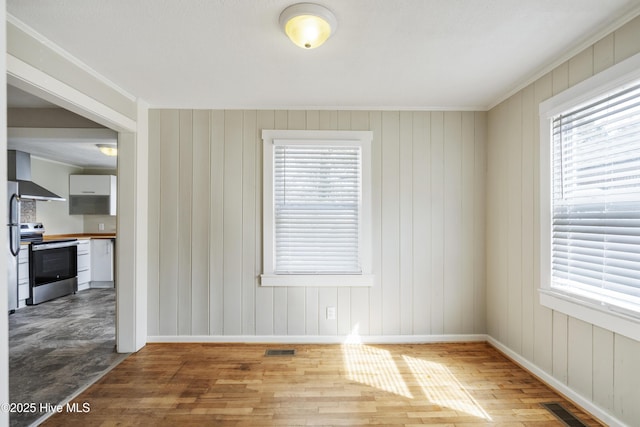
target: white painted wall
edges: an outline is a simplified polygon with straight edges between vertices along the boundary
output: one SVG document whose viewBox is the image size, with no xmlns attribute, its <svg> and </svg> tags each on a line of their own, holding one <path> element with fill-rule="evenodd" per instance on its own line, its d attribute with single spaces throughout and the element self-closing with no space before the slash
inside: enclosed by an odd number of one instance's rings
<svg viewBox="0 0 640 427">
<path fill-rule="evenodd" d="M 610 66 L 640 51 L 640 16 L 607 36 L 491 110 L 488 115 L 487 234 L 487 323 L 489 335 L 519 356 L 604 411 L 623 422 L 637 426 L 640 419 L 640 376 L 640 343 L 544 307 L 540 305 L 537 290 L 539 283 L 539 154 L 538 104 L 542 101 Z"/>
<path fill-rule="evenodd" d="M 217 336 L 345 336 L 355 330 L 366 336 L 416 336 L 485 333 L 484 237 L 484 197 L 486 114 L 470 112 L 322 111 L 238 111 L 154 110 L 150 111 L 150 172 L 148 332 L 151 337 Z M 373 288 L 260 288 L 262 228 L 261 129 L 332 129 L 373 131 L 373 253 L 376 282 Z M 337 320 L 325 320 L 326 306 L 337 306 Z"/>
<path fill-rule="evenodd" d="M 55 234 L 78 233 L 83 231 L 84 227 L 84 217 L 81 215 L 69 215 L 69 174 L 82 174 L 82 168 L 47 160 L 32 156 L 31 161 L 32 180 L 45 188 L 66 199 L 65 201 L 36 201 L 36 220 L 43 223 L 46 228 L 46 234 Z"/>
</svg>

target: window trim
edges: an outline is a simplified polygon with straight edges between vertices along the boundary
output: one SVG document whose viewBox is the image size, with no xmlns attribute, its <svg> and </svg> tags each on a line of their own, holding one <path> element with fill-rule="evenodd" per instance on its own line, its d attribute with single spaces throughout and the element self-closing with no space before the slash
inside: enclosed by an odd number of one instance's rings
<svg viewBox="0 0 640 427">
<path fill-rule="evenodd" d="M 276 130 L 262 130 L 263 146 L 263 272 L 261 276 L 261 286 L 305 286 L 322 287 L 326 286 L 341 287 L 369 287 L 374 285 L 374 277 L 372 273 L 372 220 L 371 201 L 372 195 L 371 156 L 373 132 L 369 131 Z M 275 241 L 274 234 L 275 229 L 274 222 L 274 145 L 288 140 L 303 141 L 310 144 L 324 144 L 340 143 L 357 144 L 361 149 L 362 192 L 361 197 L 362 202 L 360 254 L 362 267 L 362 274 L 277 274 L 274 270 Z"/>
<path fill-rule="evenodd" d="M 556 115 L 636 80 L 640 79 L 640 53 L 629 58 L 560 93 L 542 102 L 539 107 L 540 121 L 540 160 L 539 164 L 540 200 L 540 283 L 539 287 L 540 303 L 544 306 L 633 339 L 640 340 L 640 306 L 637 311 L 579 292 L 552 287 L 551 278 L 552 205 L 551 158 L 552 143 L 551 132 L 552 118 Z"/>
</svg>

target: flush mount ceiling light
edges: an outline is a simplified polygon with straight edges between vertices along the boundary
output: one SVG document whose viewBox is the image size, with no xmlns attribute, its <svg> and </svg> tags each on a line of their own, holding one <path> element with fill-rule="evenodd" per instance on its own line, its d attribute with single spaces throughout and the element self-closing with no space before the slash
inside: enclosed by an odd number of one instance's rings
<svg viewBox="0 0 640 427">
<path fill-rule="evenodd" d="M 281 14 L 279 20 L 280 24 L 284 31 L 294 44 L 305 49 L 313 49 L 323 44 L 335 31 L 337 27 L 337 21 L 334 14 L 325 7 L 311 3 L 299 3 L 287 7 Z"/>
<path fill-rule="evenodd" d="M 117 156 L 117 145 L 115 144 L 96 144 L 96 145 L 102 154 L 109 156 Z"/>
</svg>

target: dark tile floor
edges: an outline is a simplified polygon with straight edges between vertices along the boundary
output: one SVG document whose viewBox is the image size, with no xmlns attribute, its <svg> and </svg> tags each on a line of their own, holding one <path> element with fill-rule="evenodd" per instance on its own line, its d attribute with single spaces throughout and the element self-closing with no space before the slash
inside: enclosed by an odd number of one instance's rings
<svg viewBox="0 0 640 427">
<path fill-rule="evenodd" d="M 47 413 L 40 410 L 42 404 L 56 405 L 66 401 L 80 390 L 92 383 L 128 355 L 115 353 L 115 289 L 92 289 L 18 310 L 9 317 L 9 339 L 10 399 L 12 403 L 35 403 L 36 412 L 10 413 L 10 426 L 29 426 Z"/>
</svg>

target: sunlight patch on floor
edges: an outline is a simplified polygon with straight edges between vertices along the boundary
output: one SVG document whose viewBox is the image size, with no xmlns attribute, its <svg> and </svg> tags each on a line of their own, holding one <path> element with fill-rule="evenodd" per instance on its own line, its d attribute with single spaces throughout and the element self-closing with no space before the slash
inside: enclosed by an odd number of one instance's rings
<svg viewBox="0 0 640 427">
<path fill-rule="evenodd" d="M 363 384 L 398 395 L 409 398 L 413 398 L 389 351 L 376 348 L 364 345 L 354 344 L 344 344 L 343 347 L 345 366 L 349 380 L 356 381 Z"/>
<path fill-rule="evenodd" d="M 471 415 L 480 418 L 491 421 L 491 418 L 450 371 L 447 367 L 441 364 L 403 355 L 403 359 L 412 372 L 417 381 L 420 385 L 425 395 L 432 403 Z"/>
</svg>

